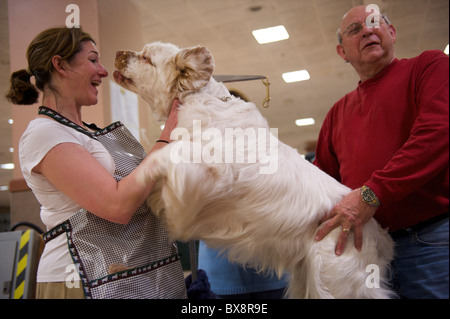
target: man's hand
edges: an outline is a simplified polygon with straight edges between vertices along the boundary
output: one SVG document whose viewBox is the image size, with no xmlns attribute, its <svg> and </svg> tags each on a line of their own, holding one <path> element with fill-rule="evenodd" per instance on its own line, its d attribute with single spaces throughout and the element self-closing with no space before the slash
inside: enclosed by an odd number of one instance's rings
<svg viewBox="0 0 450 319">
<path fill-rule="evenodd" d="M 372 218 L 378 207 L 371 206 L 363 202 L 361 198 L 361 192 L 359 188 L 354 190 L 344 197 L 341 202 L 336 205 L 327 216 L 322 219 L 321 223 L 325 222 L 322 228 L 317 232 L 315 239 L 318 241 L 322 240 L 327 234 L 335 228 L 340 226 L 343 228 L 338 240 L 335 251 L 336 255 L 340 255 L 343 253 L 347 240 L 350 231 L 354 231 L 355 248 L 360 252 L 362 248 L 363 236 L 363 226 Z"/>
</svg>

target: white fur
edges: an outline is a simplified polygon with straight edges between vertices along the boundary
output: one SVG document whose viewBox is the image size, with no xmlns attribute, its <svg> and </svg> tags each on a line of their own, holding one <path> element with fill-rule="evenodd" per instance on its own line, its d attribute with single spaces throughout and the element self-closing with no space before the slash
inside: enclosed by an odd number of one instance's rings
<svg viewBox="0 0 450 319">
<path fill-rule="evenodd" d="M 264 129 L 268 134 L 269 126 L 254 104 L 245 102 L 237 98 L 221 99 L 230 95 L 226 87 L 211 77 L 215 65 L 207 48 L 180 49 L 171 44 L 153 43 L 145 46 L 142 52 L 121 52 L 117 55 L 115 78 L 119 84 L 141 95 L 149 104 L 154 114 L 162 120 L 167 117 L 173 98 L 179 98 L 181 102 L 178 118 L 178 127 L 187 128 L 192 138 L 188 141 L 177 141 L 152 154 L 147 176 L 158 181 L 148 201 L 154 213 L 165 220 L 171 239 L 185 241 L 194 239 L 203 240 L 211 247 L 227 250 L 230 260 L 264 270 L 274 269 L 281 276 L 286 270 L 291 276 L 288 293 L 289 298 L 389 298 L 393 293 L 384 285 L 388 275 L 389 264 L 393 256 L 393 243 L 390 237 L 372 218 L 364 228 L 363 250 L 359 253 L 354 247 L 352 232 L 349 236 L 344 254 L 336 257 L 334 251 L 340 229 L 336 229 L 318 243 L 314 240 L 320 221 L 350 190 L 305 160 L 292 148 L 280 142 L 269 150 L 278 152 L 268 157 L 277 156 L 276 172 L 272 174 L 262 174 L 260 169 L 266 165 L 258 159 L 255 163 L 226 163 L 223 154 L 221 163 L 193 163 L 192 153 L 184 156 L 189 163 L 173 163 L 173 151 L 183 146 L 193 149 L 197 146 L 205 149 L 207 142 L 198 143 L 192 135 L 194 120 L 201 120 L 202 131 L 212 127 L 217 132 L 224 134 L 226 128 L 245 128 Z M 372 264 L 380 268 L 380 288 L 367 288 L 366 281 L 371 272 L 366 272 L 366 267 Z M 224 153 L 231 147 L 236 151 L 236 145 L 213 143 L 218 154 Z M 248 151 L 256 145 L 246 142 L 244 151 Z"/>
</svg>

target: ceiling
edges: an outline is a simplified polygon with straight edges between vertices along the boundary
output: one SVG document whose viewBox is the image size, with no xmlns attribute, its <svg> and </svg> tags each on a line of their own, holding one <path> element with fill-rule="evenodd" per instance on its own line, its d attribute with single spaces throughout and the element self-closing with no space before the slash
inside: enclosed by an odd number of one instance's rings
<svg viewBox="0 0 450 319">
<path fill-rule="evenodd" d="M 144 43 L 156 41 L 170 42 L 182 47 L 203 45 L 209 48 L 215 59 L 215 75 L 264 75 L 269 77 L 271 98 L 270 107 L 265 109 L 261 105 L 267 91 L 261 81 L 239 82 L 227 84 L 228 87 L 240 90 L 253 102 L 259 106 L 262 113 L 268 120 L 270 127 L 277 128 L 280 140 L 290 145 L 303 154 L 314 147 L 322 122 L 328 110 L 343 95 L 355 88 L 359 79 L 350 65 L 345 63 L 336 53 L 336 30 L 344 13 L 355 5 L 375 3 L 387 14 L 397 31 L 396 57 L 401 58 L 413 57 L 428 49 L 444 50 L 449 41 L 449 0 L 378 0 L 367 1 L 345 0 L 130 0 L 140 8 L 140 18 Z M 0 49 L 0 87 L 5 87 L 9 77 L 9 58 L 8 45 L 8 33 L 6 0 L 0 0 L 0 38 L 2 45 Z M 2 109 L 0 120 L 0 163 L 12 163 L 10 150 L 11 139 L 8 105 L 2 98 L 0 102 Z M 283 24 L 290 36 L 288 40 L 262 45 L 258 44 L 251 34 L 253 30 Z M 283 72 L 307 69 L 311 77 L 308 81 L 286 84 L 280 76 Z M 315 117 L 316 125 L 297 128 L 294 120 L 306 117 Z M 12 176 L 11 172 L 0 169 L 0 186 L 8 184 Z M 0 206 L 9 206 L 9 192 L 0 191 Z"/>
</svg>

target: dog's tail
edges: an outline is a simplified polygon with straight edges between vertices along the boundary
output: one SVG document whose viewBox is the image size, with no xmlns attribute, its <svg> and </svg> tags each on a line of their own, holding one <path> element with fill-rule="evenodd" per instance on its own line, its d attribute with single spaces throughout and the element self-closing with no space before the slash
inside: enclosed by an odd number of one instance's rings
<svg viewBox="0 0 450 319">
<path fill-rule="evenodd" d="M 292 278 L 288 291 L 288 297 L 293 298 L 324 299 L 345 298 L 384 299 L 396 297 L 389 285 L 389 265 L 392 258 L 392 243 L 389 235 L 379 228 L 373 220 L 368 226 L 372 228 L 372 233 L 367 227 L 363 250 L 359 253 L 354 247 L 353 234 L 349 236 L 344 255 L 336 256 L 334 252 L 337 237 L 340 230 L 336 229 L 320 242 L 311 241 L 308 245 L 309 249 L 304 259 L 291 269 Z"/>
<path fill-rule="evenodd" d="M 361 252 L 355 251 L 353 234 L 350 234 L 343 256 L 336 256 L 334 252 L 337 237 L 340 230 L 336 229 L 320 242 L 314 242 L 305 261 L 304 271 L 309 274 L 305 281 L 307 298 L 342 298 L 387 299 L 395 297 L 395 295 L 389 286 L 389 266 L 393 254 L 392 249 L 393 245 L 390 236 L 372 219 L 366 226 L 363 248 Z"/>
<path fill-rule="evenodd" d="M 323 263 L 322 257 L 316 252 L 313 246 L 312 249 L 308 252 L 308 256 L 298 263 L 291 271 L 291 279 L 287 291 L 287 297 L 293 299 L 335 299 L 327 290 L 321 278 L 321 271 Z"/>
</svg>

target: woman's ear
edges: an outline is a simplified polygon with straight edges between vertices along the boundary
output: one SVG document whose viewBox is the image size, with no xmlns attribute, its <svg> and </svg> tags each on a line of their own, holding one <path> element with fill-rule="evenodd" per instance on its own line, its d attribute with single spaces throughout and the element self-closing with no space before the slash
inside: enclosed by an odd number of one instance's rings
<svg viewBox="0 0 450 319">
<path fill-rule="evenodd" d="M 65 68 L 65 64 L 61 57 L 62 56 L 56 55 L 54 56 L 53 56 L 51 61 L 52 63 L 52 65 L 55 71 L 59 73 L 65 73 L 66 69 Z"/>
</svg>

